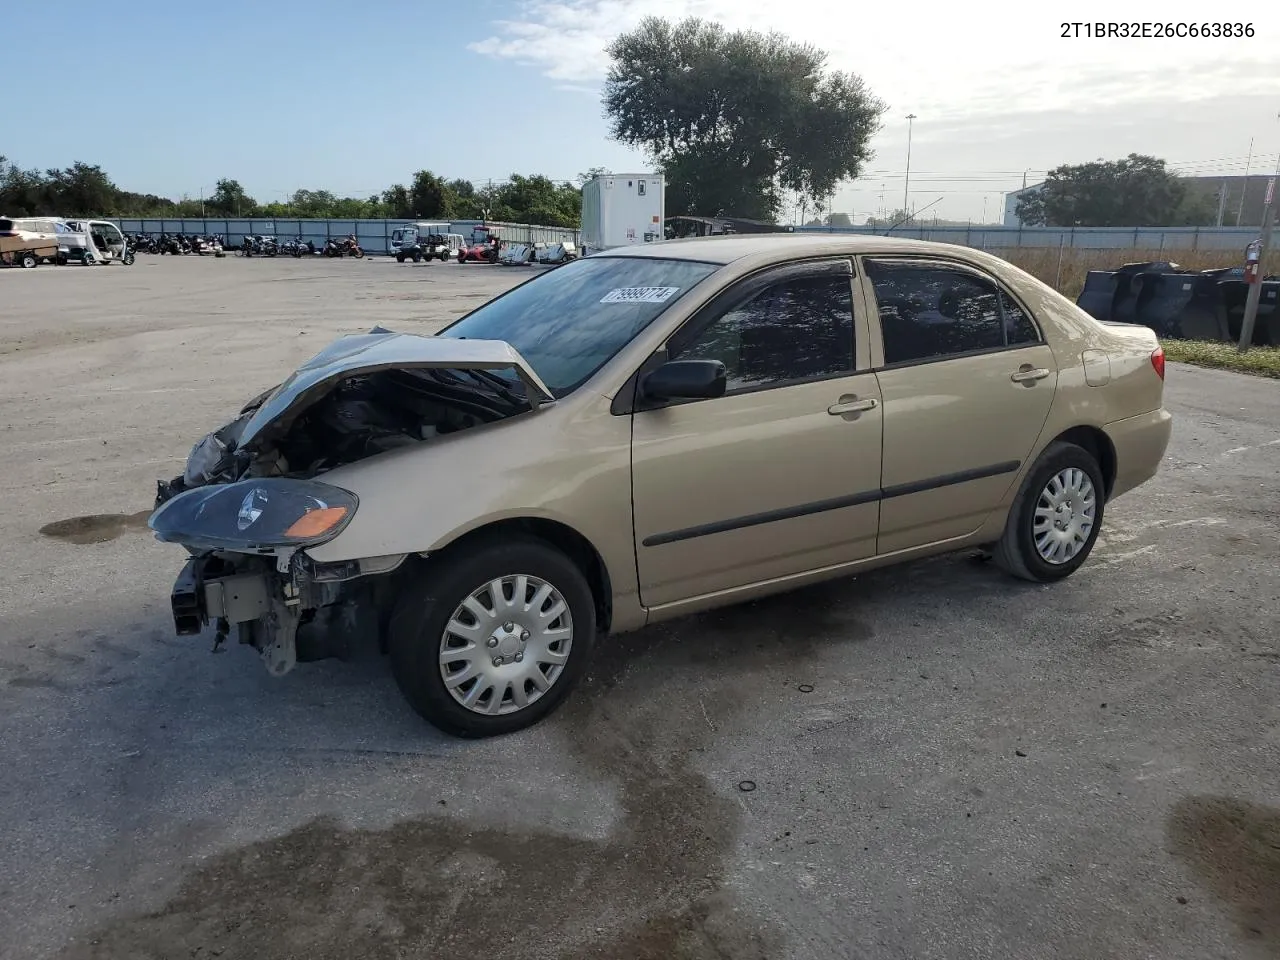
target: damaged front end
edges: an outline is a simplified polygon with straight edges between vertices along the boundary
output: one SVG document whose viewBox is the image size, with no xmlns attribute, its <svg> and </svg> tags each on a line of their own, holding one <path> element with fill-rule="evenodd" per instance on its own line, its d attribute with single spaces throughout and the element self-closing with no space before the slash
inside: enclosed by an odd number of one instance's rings
<svg viewBox="0 0 1280 960">
<path fill-rule="evenodd" d="M 159 540 L 183 545 L 191 555 L 173 587 L 170 603 L 178 635 L 200 634 L 211 623 L 216 629 L 215 650 L 234 628 L 240 641 L 258 650 L 270 674 L 283 675 L 299 662 L 347 655 L 358 636 L 381 633 L 395 572 L 407 555 L 371 557 L 337 563 L 318 563 L 305 550 L 339 537 L 360 507 L 357 494 L 319 479 L 329 470 L 407 446 L 531 412 L 554 398 L 519 355 L 508 343 L 402 335 L 377 328 L 368 334 L 342 338 L 297 370 L 289 379 L 246 404 L 235 419 L 195 443 L 182 475 L 157 484 L 156 508 L 148 522 Z"/>
</svg>

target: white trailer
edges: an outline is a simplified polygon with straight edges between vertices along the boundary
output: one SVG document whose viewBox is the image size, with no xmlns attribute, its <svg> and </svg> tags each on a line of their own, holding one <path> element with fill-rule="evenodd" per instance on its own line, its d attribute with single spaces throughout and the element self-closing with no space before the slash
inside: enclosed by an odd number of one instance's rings
<svg viewBox="0 0 1280 960">
<path fill-rule="evenodd" d="M 584 256 L 613 248 L 660 240 L 664 238 L 665 200 L 665 184 L 661 173 L 602 174 L 585 183 L 582 189 L 582 214 L 581 247 Z"/>
</svg>

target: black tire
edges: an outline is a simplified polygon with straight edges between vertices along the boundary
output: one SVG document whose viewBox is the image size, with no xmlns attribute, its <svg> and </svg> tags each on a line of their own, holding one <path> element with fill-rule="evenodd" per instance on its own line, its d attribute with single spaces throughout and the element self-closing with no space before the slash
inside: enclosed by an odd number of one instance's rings
<svg viewBox="0 0 1280 960">
<path fill-rule="evenodd" d="M 123 264 L 127 266 L 132 266 L 135 261 L 135 255 L 131 252 L 126 252 L 122 259 Z"/>
<path fill-rule="evenodd" d="M 396 253 L 396 261 L 399 263 L 405 263 L 405 255 L 402 253 Z"/>
<path fill-rule="evenodd" d="M 448 261 L 449 257 L 448 251 L 442 251 L 439 255 L 439 259 L 442 263 Z"/>
<path fill-rule="evenodd" d="M 22 267 L 26 269 L 35 269 L 39 264 L 39 259 L 34 253 L 26 252 L 21 255 L 20 263 Z"/>
<path fill-rule="evenodd" d="M 424 719 L 447 734 L 469 739 L 508 734 L 535 724 L 557 708 L 581 679 L 592 654 L 596 631 L 595 603 L 585 576 L 566 555 L 535 538 L 505 536 L 476 542 L 428 563 L 406 578 L 389 624 L 388 646 L 393 675 L 405 698 Z M 535 576 L 554 586 L 567 603 L 574 628 L 568 661 L 548 690 L 522 710 L 493 716 L 476 713 L 456 701 L 445 685 L 440 663 L 440 641 L 455 610 L 471 592 L 495 579 L 520 574 Z"/>
<path fill-rule="evenodd" d="M 413 263 L 417 263 L 421 262 L 421 254 L 415 252 L 412 257 Z"/>
<path fill-rule="evenodd" d="M 1009 574 L 1031 582 L 1048 583 L 1063 579 L 1077 570 L 1089 556 L 1102 526 L 1105 503 L 1105 483 L 1101 469 L 1093 455 L 1077 445 L 1060 441 L 1051 443 L 1025 478 L 1011 508 L 1004 532 L 992 551 L 996 563 Z M 1035 544 L 1034 531 L 1035 509 L 1051 478 L 1070 467 L 1080 469 L 1087 475 L 1094 491 L 1094 513 L 1092 525 L 1084 543 L 1074 556 L 1062 563 L 1050 563 L 1041 556 Z"/>
</svg>

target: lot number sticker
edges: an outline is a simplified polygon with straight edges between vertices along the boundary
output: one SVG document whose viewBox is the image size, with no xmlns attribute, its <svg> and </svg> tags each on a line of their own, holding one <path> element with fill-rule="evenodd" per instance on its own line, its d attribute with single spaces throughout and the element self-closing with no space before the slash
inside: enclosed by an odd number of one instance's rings
<svg viewBox="0 0 1280 960">
<path fill-rule="evenodd" d="M 678 292 L 680 288 L 672 287 L 633 287 L 615 289 L 606 294 L 600 302 L 605 303 L 661 303 L 665 302 Z"/>
</svg>

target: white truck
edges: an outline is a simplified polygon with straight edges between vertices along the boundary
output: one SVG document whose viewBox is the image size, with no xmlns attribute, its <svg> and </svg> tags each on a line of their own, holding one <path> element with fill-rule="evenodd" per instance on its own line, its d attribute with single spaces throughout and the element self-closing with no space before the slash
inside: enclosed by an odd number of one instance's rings
<svg viewBox="0 0 1280 960">
<path fill-rule="evenodd" d="M 583 256 L 614 248 L 664 239 L 665 183 L 661 173 L 600 174 L 584 184 L 582 189 L 581 242 Z"/>
</svg>

